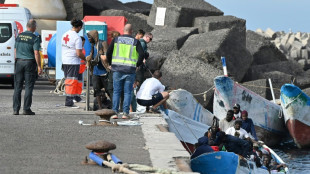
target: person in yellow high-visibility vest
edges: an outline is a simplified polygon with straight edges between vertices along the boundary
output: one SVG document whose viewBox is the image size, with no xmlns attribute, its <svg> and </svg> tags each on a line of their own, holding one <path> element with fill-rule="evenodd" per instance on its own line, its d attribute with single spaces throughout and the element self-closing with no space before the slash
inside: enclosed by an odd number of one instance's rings
<svg viewBox="0 0 310 174">
<path fill-rule="evenodd" d="M 131 36 L 133 32 L 131 24 L 126 24 L 124 28 L 124 35 L 122 35 L 113 39 L 107 51 L 107 58 L 111 66 L 113 73 L 113 105 L 112 109 L 118 114 L 119 110 L 120 96 L 124 90 L 123 113 L 122 119 L 127 119 L 128 117 L 131 100 L 131 93 L 133 89 L 133 84 L 135 80 L 136 74 L 136 68 L 143 63 L 144 53 L 143 49 L 139 40 L 138 40 Z M 117 117 L 112 118 L 118 118 Z"/>
</svg>

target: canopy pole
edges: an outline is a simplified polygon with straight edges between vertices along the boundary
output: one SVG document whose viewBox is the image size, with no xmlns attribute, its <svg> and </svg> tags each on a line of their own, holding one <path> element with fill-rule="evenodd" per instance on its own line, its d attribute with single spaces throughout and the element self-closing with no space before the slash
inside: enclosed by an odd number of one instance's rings
<svg viewBox="0 0 310 174">
<path fill-rule="evenodd" d="M 274 104 L 275 102 L 276 104 L 275 95 L 274 97 L 274 92 L 271 80 L 269 77 L 268 81 L 269 79 L 269 83 L 272 96 Z"/>
</svg>

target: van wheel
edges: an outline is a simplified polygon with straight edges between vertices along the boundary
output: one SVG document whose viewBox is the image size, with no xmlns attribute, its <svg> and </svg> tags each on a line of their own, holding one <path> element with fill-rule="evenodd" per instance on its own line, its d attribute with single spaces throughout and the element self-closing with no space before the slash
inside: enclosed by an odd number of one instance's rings
<svg viewBox="0 0 310 174">
<path fill-rule="evenodd" d="M 11 83 L 13 89 L 15 87 L 14 82 L 14 81 Z"/>
</svg>

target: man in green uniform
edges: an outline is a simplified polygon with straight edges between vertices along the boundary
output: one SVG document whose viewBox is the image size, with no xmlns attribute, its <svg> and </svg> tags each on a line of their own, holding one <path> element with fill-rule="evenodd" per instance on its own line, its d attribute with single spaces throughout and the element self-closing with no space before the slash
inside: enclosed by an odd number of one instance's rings
<svg viewBox="0 0 310 174">
<path fill-rule="evenodd" d="M 41 64 L 39 51 L 40 47 L 40 38 L 34 34 L 36 27 L 36 20 L 30 19 L 27 24 L 27 31 L 24 32 L 18 35 L 16 39 L 15 48 L 15 72 L 14 81 L 15 89 L 14 87 L 13 105 L 14 115 L 19 115 L 19 111 L 21 107 L 21 94 L 24 82 L 25 82 L 25 90 L 23 110 L 23 115 L 36 115 L 30 108 L 32 103 L 32 94 L 35 82 L 37 78 L 37 74 L 42 74 Z"/>
</svg>

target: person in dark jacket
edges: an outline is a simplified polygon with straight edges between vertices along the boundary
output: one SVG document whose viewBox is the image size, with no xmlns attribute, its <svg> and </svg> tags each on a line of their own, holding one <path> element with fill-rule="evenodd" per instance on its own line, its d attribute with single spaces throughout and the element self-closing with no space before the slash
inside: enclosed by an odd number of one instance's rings
<svg viewBox="0 0 310 174">
<path fill-rule="evenodd" d="M 23 111 L 23 115 L 35 115 L 35 112 L 31 111 L 32 99 L 33 91 L 35 82 L 38 76 L 42 74 L 41 61 L 39 53 L 40 45 L 40 38 L 34 34 L 37 26 L 35 19 L 30 19 L 27 24 L 27 31 L 22 33 L 17 36 L 15 44 L 15 70 L 14 83 L 15 89 L 14 87 L 13 104 L 13 115 L 19 115 L 19 111 L 21 107 L 21 95 L 24 83 L 25 85 L 25 89 Z"/>
<path fill-rule="evenodd" d="M 230 135 L 228 135 L 221 131 L 220 133 L 219 131 L 219 137 L 216 141 L 220 142 L 219 144 L 223 144 L 228 152 L 233 152 L 240 155 L 244 157 L 246 157 L 249 155 L 250 151 L 250 145 L 248 141 L 240 139 L 240 138 Z"/>
<path fill-rule="evenodd" d="M 208 137 L 204 136 L 198 139 L 198 143 L 195 144 L 195 148 L 196 148 L 194 152 L 191 156 L 191 160 L 192 159 L 200 155 L 205 153 L 214 152 L 214 151 L 208 144 Z"/>
<path fill-rule="evenodd" d="M 136 68 L 140 66 L 143 62 L 144 52 L 142 47 L 140 41 L 131 36 L 133 31 L 131 24 L 126 24 L 124 28 L 124 35 L 122 35 L 113 39 L 107 51 L 107 57 L 108 61 L 112 68 L 113 74 L 113 105 L 112 109 L 118 114 L 119 110 L 120 96 L 124 90 L 123 113 L 122 119 L 127 119 L 128 117 L 131 100 L 131 93 L 133 89 L 133 84 L 135 80 L 136 74 Z M 114 119 L 118 117 L 117 115 Z"/>
<path fill-rule="evenodd" d="M 241 128 L 242 128 L 253 137 L 256 141 L 258 140 L 257 137 L 255 129 L 253 122 L 251 118 L 248 118 L 248 113 L 245 109 L 244 112 L 243 110 L 241 114 L 242 120 L 242 124 Z"/>
</svg>

